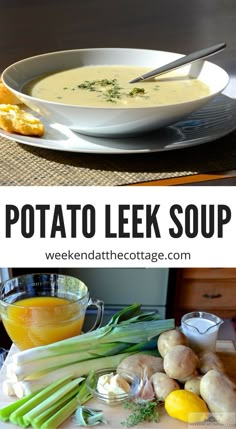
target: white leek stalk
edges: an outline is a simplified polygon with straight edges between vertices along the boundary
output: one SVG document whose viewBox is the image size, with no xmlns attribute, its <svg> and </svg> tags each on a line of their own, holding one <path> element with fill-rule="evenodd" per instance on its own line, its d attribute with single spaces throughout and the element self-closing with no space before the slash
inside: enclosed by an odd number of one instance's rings
<svg viewBox="0 0 236 429">
<path fill-rule="evenodd" d="M 109 367 L 113 368 L 117 367 L 122 360 L 133 353 L 124 353 L 122 354 L 95 359 L 94 359 L 79 363 L 76 363 L 69 365 L 53 369 L 53 371 L 47 373 L 46 371 L 40 374 L 36 373 L 34 378 L 27 380 L 29 389 L 33 388 L 34 382 L 39 383 L 40 381 L 43 385 L 45 383 L 49 384 L 49 383 L 57 380 L 62 377 L 70 376 L 71 378 L 75 378 L 83 376 L 88 375 L 91 370 L 97 370 Z M 13 368 L 11 366 L 11 377 L 17 382 L 22 381 L 18 370 L 21 367 L 16 367 L 18 368 L 14 376 L 13 372 Z"/>
<path fill-rule="evenodd" d="M 8 396 L 15 396 L 14 383 L 12 380 L 7 379 L 3 381 L 2 386 L 3 393 Z"/>
</svg>

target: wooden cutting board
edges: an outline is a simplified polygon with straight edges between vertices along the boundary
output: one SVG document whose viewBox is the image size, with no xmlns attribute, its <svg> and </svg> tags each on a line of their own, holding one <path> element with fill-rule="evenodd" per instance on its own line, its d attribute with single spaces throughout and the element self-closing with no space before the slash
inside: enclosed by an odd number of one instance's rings
<svg viewBox="0 0 236 429">
<path fill-rule="evenodd" d="M 129 411 L 124 410 L 123 406 L 114 406 L 112 407 L 107 405 L 101 404 L 94 400 L 90 400 L 86 405 L 96 408 L 104 411 L 104 416 L 108 423 L 97 426 L 102 429 L 121 429 L 125 427 L 121 423 L 129 416 Z M 217 341 L 217 351 L 221 359 L 225 366 L 227 373 L 236 384 L 236 350 L 232 341 Z M 165 429 L 190 429 L 189 425 L 178 420 L 170 418 L 165 412 L 164 408 L 162 406 L 159 413 L 160 414 L 159 419 L 160 424 L 154 423 L 149 423 L 141 424 L 137 427 L 141 429 Z M 4 395 L 2 391 L 2 383 L 6 376 L 5 364 L 0 372 L 0 407 L 2 407 L 15 400 Z M 60 426 L 60 429 L 74 429 L 78 428 L 70 417 L 64 424 Z M 15 429 L 18 427 L 10 423 L 0 422 L 0 429 Z M 220 425 L 213 423 L 207 425 L 211 429 L 219 429 Z M 203 423 L 193 425 L 200 429 L 206 429 L 206 425 Z M 9 361 L 12 355 L 16 350 L 13 345 L 7 359 Z"/>
</svg>

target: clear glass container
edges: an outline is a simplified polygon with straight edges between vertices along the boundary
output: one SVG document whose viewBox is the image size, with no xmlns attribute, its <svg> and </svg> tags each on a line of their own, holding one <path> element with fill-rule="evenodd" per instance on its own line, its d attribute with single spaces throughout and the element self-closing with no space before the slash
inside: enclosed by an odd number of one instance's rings
<svg viewBox="0 0 236 429">
<path fill-rule="evenodd" d="M 126 393 L 118 394 L 110 394 L 100 393 L 97 388 L 99 377 L 104 375 L 111 374 L 116 375 L 117 373 L 116 369 L 112 368 L 106 368 L 104 369 L 95 371 L 91 371 L 86 380 L 86 382 L 88 389 L 95 399 L 108 405 L 112 406 L 117 405 L 123 402 L 128 400 L 133 399 L 138 395 L 141 389 L 142 385 L 141 379 L 135 374 L 131 372 L 124 370 L 119 370 L 118 374 L 127 381 L 130 386 L 130 390 Z"/>
<path fill-rule="evenodd" d="M 39 274 L 35 273 L 21 276 L 10 279 L 1 284 L 0 295 L 0 312 L 3 324 L 9 336 L 16 346 L 21 350 L 48 344 L 78 335 L 82 332 L 82 329 L 86 311 L 89 306 L 94 306 L 97 310 L 97 315 L 95 323 L 90 330 L 94 330 L 100 326 L 103 318 L 104 304 L 101 300 L 90 298 L 88 287 L 81 281 L 77 278 L 64 275 L 43 273 Z"/>
<path fill-rule="evenodd" d="M 206 351 L 215 351 L 219 328 L 223 321 L 220 317 L 210 313 L 199 311 L 195 311 L 184 315 L 181 320 L 181 329 L 184 334 L 187 338 L 189 342 L 191 347 L 197 352 Z"/>
</svg>

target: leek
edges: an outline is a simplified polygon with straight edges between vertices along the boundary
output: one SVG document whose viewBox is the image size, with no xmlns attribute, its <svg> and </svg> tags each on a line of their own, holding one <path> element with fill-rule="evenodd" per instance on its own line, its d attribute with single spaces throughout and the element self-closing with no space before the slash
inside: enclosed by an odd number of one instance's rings
<svg viewBox="0 0 236 429">
<path fill-rule="evenodd" d="M 153 312 L 145 313 L 141 312 L 138 303 L 128 307 L 115 315 L 107 325 L 94 331 L 45 346 L 38 347 L 20 352 L 14 355 L 13 359 L 13 363 L 9 364 L 8 373 L 13 380 L 20 381 L 29 378 L 38 378 L 55 371 L 62 376 L 70 372 L 76 377 L 88 374 L 87 369 L 92 365 L 92 361 L 112 356 L 128 353 L 146 352 L 148 350 L 157 350 L 156 341 L 159 334 L 164 331 L 174 328 L 174 319 L 160 320 L 157 314 Z M 127 318 L 127 314 L 134 317 Z"/>
<path fill-rule="evenodd" d="M 174 322 L 172 319 L 160 320 L 158 315 L 154 312 L 145 313 L 140 311 L 140 304 L 134 304 L 131 306 L 127 307 L 119 312 L 111 320 L 107 325 L 94 331 L 53 343 L 46 346 L 42 346 L 20 352 L 14 355 L 13 359 L 16 364 L 20 365 L 28 362 L 40 360 L 46 358 L 58 356 L 70 353 L 79 353 L 86 351 L 90 352 L 95 349 L 98 351 L 98 347 L 102 345 L 114 342 L 119 344 L 123 343 L 124 351 L 126 346 L 133 343 L 139 344 L 138 343 L 149 340 L 154 337 L 158 336 L 164 330 L 172 329 L 174 326 Z M 130 315 L 134 314 L 135 315 L 127 320 L 124 316 L 126 312 Z M 140 314 L 137 313 L 139 309 Z"/>
<path fill-rule="evenodd" d="M 7 379 L 2 382 L 2 390 L 5 395 L 10 396 L 15 396 L 15 383 L 11 380 Z"/>
<path fill-rule="evenodd" d="M 80 364 L 76 363 L 62 367 L 58 368 L 54 368 L 51 372 L 47 373 L 46 371 L 41 373 L 36 374 L 37 378 L 36 379 L 28 380 L 28 385 L 29 391 L 33 392 L 34 386 L 34 382 L 48 385 L 50 382 L 55 381 L 62 377 L 71 376 L 72 378 L 76 378 L 81 376 L 85 376 L 89 374 L 90 370 L 97 370 L 105 368 L 114 368 L 118 366 L 121 361 L 125 358 L 129 356 L 134 353 L 124 353 L 111 356 L 94 359 L 82 362 Z"/>
<path fill-rule="evenodd" d="M 139 304 L 133 304 L 117 313 L 113 316 L 107 325 L 94 331 L 45 346 L 38 347 L 19 352 L 13 356 L 13 362 L 8 364 L 7 369 L 7 374 L 9 378 L 15 382 L 25 381 L 31 384 L 27 392 L 32 392 L 38 387 L 34 387 L 34 379 L 36 384 L 44 386 L 62 377 L 69 376 L 73 379 L 79 377 L 88 375 L 91 370 L 101 369 L 107 367 L 116 367 L 123 359 L 131 354 L 139 352 L 150 353 L 158 356 L 157 345 L 157 337 L 161 332 L 174 328 L 174 319 L 160 320 L 158 315 L 154 312 L 142 312 Z M 21 390 L 20 385 L 18 390 Z"/>
<path fill-rule="evenodd" d="M 18 381 L 25 380 L 27 377 L 42 371 L 42 363 L 48 373 L 52 367 L 52 369 L 63 367 L 70 364 L 77 363 L 91 359 L 106 356 L 117 354 L 121 352 L 127 346 L 123 344 L 111 343 L 109 344 L 102 344 L 100 347 L 92 349 L 88 352 L 89 351 L 78 353 L 69 353 L 62 355 L 57 359 L 55 359 L 55 356 L 51 356 L 42 360 L 27 362 L 27 364 L 18 364 L 14 362 L 9 363 L 7 367 L 7 374 L 10 379 L 16 382 Z"/>
<path fill-rule="evenodd" d="M 20 399 L 32 393 L 35 393 L 44 388 L 51 383 L 58 380 L 59 377 L 54 377 L 53 372 L 47 378 L 43 379 L 42 378 L 31 380 L 26 380 L 13 383 L 13 387 L 15 396 Z"/>
</svg>

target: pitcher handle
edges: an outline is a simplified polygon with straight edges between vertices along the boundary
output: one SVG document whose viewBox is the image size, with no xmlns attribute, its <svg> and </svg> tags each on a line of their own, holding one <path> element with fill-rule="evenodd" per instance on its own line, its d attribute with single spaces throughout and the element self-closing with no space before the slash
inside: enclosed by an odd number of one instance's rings
<svg viewBox="0 0 236 429">
<path fill-rule="evenodd" d="M 96 299 L 90 298 L 88 304 L 88 306 L 87 309 L 89 306 L 93 306 L 97 308 L 97 314 L 95 322 L 93 326 L 87 331 L 85 332 L 90 332 L 100 327 L 102 323 L 103 319 L 104 311 L 104 302 L 100 300 Z"/>
</svg>

